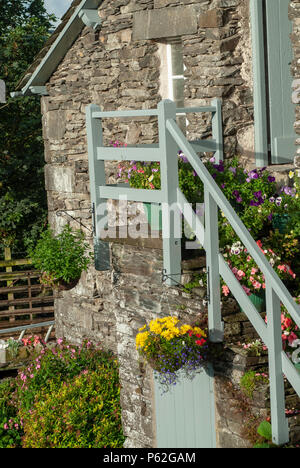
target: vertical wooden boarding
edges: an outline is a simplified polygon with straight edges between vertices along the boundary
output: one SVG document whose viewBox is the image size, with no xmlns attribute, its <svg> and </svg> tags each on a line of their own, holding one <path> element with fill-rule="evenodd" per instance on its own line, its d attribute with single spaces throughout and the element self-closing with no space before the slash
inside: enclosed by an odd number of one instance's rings
<svg viewBox="0 0 300 468">
<path fill-rule="evenodd" d="M 222 342 L 224 334 L 224 325 L 221 319 L 221 307 L 220 303 L 221 299 L 220 288 L 219 253 L 218 219 L 218 207 L 212 196 L 204 184 L 205 223 L 205 240 L 206 260 L 208 275 L 208 279 L 207 283 L 208 287 L 208 313 L 210 340 L 213 342 Z"/>
<path fill-rule="evenodd" d="M 164 394 L 158 381 L 154 379 L 156 434 L 157 448 L 216 448 L 216 442 L 214 401 L 213 380 L 213 372 L 211 368 L 206 369 L 202 369 L 192 380 L 185 377 L 183 373 L 180 381 Z"/>
<path fill-rule="evenodd" d="M 103 144 L 103 137 L 101 119 L 93 119 L 93 112 L 101 112 L 100 107 L 92 104 L 86 108 L 86 119 L 88 146 L 89 169 L 90 185 L 91 201 L 93 213 L 94 244 L 95 264 L 96 270 L 101 271 L 110 270 L 110 259 L 109 244 L 100 239 L 101 229 L 104 229 L 104 222 L 107 215 L 106 200 L 101 199 L 100 196 L 99 187 L 106 185 L 104 160 L 97 160 L 97 147 L 102 146 Z"/>
<path fill-rule="evenodd" d="M 280 164 L 292 162 L 295 154 L 295 145 L 296 135 L 294 130 L 295 112 L 295 106 L 292 102 L 292 78 L 290 66 L 293 56 L 290 35 L 292 32 L 292 24 L 288 16 L 288 12 L 290 0 L 266 0 L 267 43 L 268 65 L 269 96 L 270 104 L 270 127 L 272 164 Z"/>
<path fill-rule="evenodd" d="M 255 157 L 257 167 L 261 167 L 268 166 L 268 138 L 266 88 L 266 76 L 264 38 L 263 7 L 263 2 L 256 0 L 250 0 L 251 27 L 252 29 L 252 48 L 253 84 L 254 114 L 255 148 Z"/>
<path fill-rule="evenodd" d="M 285 395 L 282 364 L 282 341 L 281 318 L 281 304 L 279 299 L 269 282 L 266 281 L 267 324 L 269 344 L 268 346 L 269 358 L 270 397 L 271 405 L 271 418 L 273 442 L 279 445 L 289 442 L 289 429 L 285 413 Z"/>
<path fill-rule="evenodd" d="M 164 266 L 165 271 L 168 278 L 166 282 L 169 285 L 176 285 L 181 279 L 181 215 L 177 205 L 178 171 L 178 158 L 177 156 L 178 148 L 172 137 L 168 131 L 166 125 L 168 119 L 176 120 L 176 108 L 175 103 L 169 100 L 164 100 L 159 103 L 158 109 L 159 113 L 158 118 L 160 147 L 162 156 L 161 163 L 161 179 L 162 205 L 162 228 L 163 244 Z"/>
</svg>

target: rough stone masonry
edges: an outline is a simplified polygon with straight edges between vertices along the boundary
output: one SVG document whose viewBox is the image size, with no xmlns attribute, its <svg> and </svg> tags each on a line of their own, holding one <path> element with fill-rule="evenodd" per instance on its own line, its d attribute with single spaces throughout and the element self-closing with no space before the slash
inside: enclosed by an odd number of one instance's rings
<svg viewBox="0 0 300 468">
<path fill-rule="evenodd" d="M 177 35 L 181 36 L 185 69 L 184 97 L 186 106 L 206 105 L 215 97 L 222 98 L 225 148 L 226 157 L 239 154 L 248 162 L 253 158 L 253 96 L 251 38 L 248 0 L 115 0 L 103 2 L 98 10 L 103 23 L 98 34 L 85 27 L 47 83 L 48 96 L 42 97 L 42 108 L 46 163 L 45 174 L 50 224 L 57 232 L 67 220 L 75 228 L 81 227 L 92 244 L 85 113 L 86 106 L 93 102 L 105 110 L 155 108 L 162 97 L 160 93 L 161 61 L 159 46 Z M 171 312 L 191 317 L 202 312 L 202 300 L 186 297 L 175 288 L 166 288 L 161 281 L 161 250 L 152 244 L 143 244 L 142 248 L 131 245 L 111 243 L 111 271 L 100 273 L 91 267 L 74 289 L 60 294 L 55 300 L 57 336 L 79 343 L 86 337 L 100 343 L 119 354 L 123 423 L 127 447 L 154 447 L 155 437 L 152 408 L 153 396 L 151 370 L 140 365 L 135 348 L 135 334 L 145 321 Z M 118 121 L 111 119 L 103 121 L 105 144 L 118 140 L 133 144 L 158 142 L 157 122 L 152 117 L 139 119 Z M 300 149 L 300 40 L 300 2 L 295 0 L 290 2 L 290 16 L 293 22 L 292 40 L 294 57 L 291 67 L 295 79 L 293 98 L 297 104 L 295 126 L 299 138 L 296 143 Z M 218 414 L 219 446 L 245 446 L 240 431 L 243 421 L 232 424 L 232 415 Z M 227 336 L 254 336 L 253 330 L 247 321 L 229 308 L 225 314 Z M 211 136 L 210 116 L 204 115 L 189 115 L 188 129 L 191 139 Z M 109 162 L 106 166 L 107 183 L 116 182 L 117 165 Z M 215 392 L 221 403 L 222 384 L 218 383 Z M 295 159 L 295 166 L 300 168 L 300 153 L 298 148 Z M 240 374 L 245 366 L 236 367 L 232 364 L 235 374 Z M 57 217 L 57 212 L 66 210 L 64 216 Z M 223 372 L 233 378 L 225 366 Z"/>
</svg>

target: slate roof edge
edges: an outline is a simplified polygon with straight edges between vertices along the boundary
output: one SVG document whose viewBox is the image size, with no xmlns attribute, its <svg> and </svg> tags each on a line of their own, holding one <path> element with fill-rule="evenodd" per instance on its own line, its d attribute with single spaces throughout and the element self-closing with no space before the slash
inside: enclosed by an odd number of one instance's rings
<svg viewBox="0 0 300 468">
<path fill-rule="evenodd" d="M 37 55 L 33 63 L 27 70 L 17 85 L 15 93 L 11 93 L 12 97 L 23 95 L 31 95 L 31 87 L 41 87 L 45 85 L 80 33 L 85 25 L 79 15 L 80 11 L 84 9 L 98 9 L 103 0 L 74 0 L 72 4 L 62 18 L 60 24 L 45 44 L 43 48 Z M 52 39 L 57 36 L 55 40 Z"/>
</svg>

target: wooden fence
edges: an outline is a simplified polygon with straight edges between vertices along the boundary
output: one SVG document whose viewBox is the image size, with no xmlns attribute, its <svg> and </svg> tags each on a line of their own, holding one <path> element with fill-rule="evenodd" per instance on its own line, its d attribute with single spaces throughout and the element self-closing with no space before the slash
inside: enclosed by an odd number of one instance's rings
<svg viewBox="0 0 300 468">
<path fill-rule="evenodd" d="M 54 318 L 54 302 L 53 291 L 39 283 L 40 272 L 30 267 L 31 263 L 31 259 L 12 259 L 10 248 L 5 248 L 4 255 L 4 260 L 0 260 L 0 330 L 41 323 L 48 322 Z M 7 333 L 7 336 L 13 336 L 20 333 L 18 332 Z M 42 330 L 36 328 L 34 333 L 38 333 Z M 1 338 L 6 336 L 1 334 Z"/>
</svg>

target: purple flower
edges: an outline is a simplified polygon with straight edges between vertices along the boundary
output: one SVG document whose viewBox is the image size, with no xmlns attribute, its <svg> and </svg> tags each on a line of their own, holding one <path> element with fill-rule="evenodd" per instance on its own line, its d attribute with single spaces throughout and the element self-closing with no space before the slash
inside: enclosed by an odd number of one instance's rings
<svg viewBox="0 0 300 468">
<path fill-rule="evenodd" d="M 222 161 L 221 160 L 220 164 L 215 164 L 213 165 L 214 169 L 215 169 L 219 172 L 221 173 L 224 172 L 225 169 Z"/>
<path fill-rule="evenodd" d="M 274 197 L 270 197 L 269 200 L 270 203 L 274 203 L 275 202 L 275 198 Z"/>
<path fill-rule="evenodd" d="M 230 167 L 229 170 L 231 172 L 235 175 L 236 175 L 237 169 L 236 167 Z"/>
<path fill-rule="evenodd" d="M 273 216 L 272 212 L 268 217 L 268 220 L 271 221 L 272 221 Z"/>
<path fill-rule="evenodd" d="M 276 178 L 275 180 L 275 177 L 271 176 L 268 176 L 268 181 L 271 183 L 275 182 Z"/>
<path fill-rule="evenodd" d="M 234 197 L 235 195 L 236 200 L 238 203 L 242 203 L 242 201 L 243 201 L 241 196 L 240 195 L 239 191 L 238 190 L 234 190 L 233 193 Z"/>
<path fill-rule="evenodd" d="M 278 197 L 275 202 L 277 206 L 280 206 L 282 202 L 282 198 L 280 197 Z"/>
<path fill-rule="evenodd" d="M 284 186 L 283 188 L 282 186 L 281 192 L 283 192 L 287 195 L 294 197 L 295 197 L 296 193 L 296 190 L 288 186 Z"/>
<path fill-rule="evenodd" d="M 262 192 L 260 191 L 256 192 L 254 192 L 254 194 L 255 198 L 260 199 L 262 196 Z"/>
</svg>

